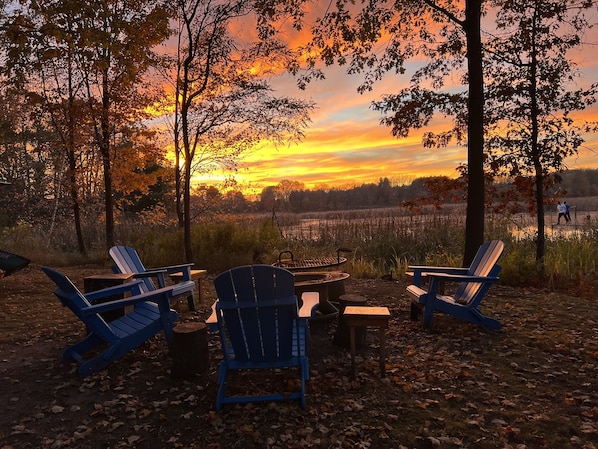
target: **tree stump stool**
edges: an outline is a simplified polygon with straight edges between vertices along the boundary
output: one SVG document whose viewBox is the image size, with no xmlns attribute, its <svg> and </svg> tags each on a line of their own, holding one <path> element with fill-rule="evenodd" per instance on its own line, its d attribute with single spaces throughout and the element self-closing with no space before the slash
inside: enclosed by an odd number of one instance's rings
<svg viewBox="0 0 598 449">
<path fill-rule="evenodd" d="M 345 309 L 349 306 L 367 306 L 367 299 L 363 296 L 355 294 L 344 294 L 339 297 L 339 311 L 337 328 L 334 337 L 334 344 L 350 349 L 350 330 L 344 318 Z M 356 343 L 356 347 L 364 347 L 366 343 L 366 327 L 358 327 L 355 329 Z"/>
<path fill-rule="evenodd" d="M 178 323 L 173 329 L 172 357 L 173 357 L 172 377 L 183 379 L 192 377 L 197 374 L 207 371 L 209 367 L 209 357 L 207 331 L 207 324 L 199 322 Z"/>
</svg>

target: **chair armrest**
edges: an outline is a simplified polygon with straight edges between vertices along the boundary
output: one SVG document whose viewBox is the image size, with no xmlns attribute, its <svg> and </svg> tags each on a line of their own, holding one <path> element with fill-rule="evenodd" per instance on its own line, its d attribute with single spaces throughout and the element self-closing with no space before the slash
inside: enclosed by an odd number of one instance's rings
<svg viewBox="0 0 598 449">
<path fill-rule="evenodd" d="M 210 331 L 217 331 L 218 329 L 217 317 L 216 308 L 216 304 L 217 300 L 212 304 L 211 309 L 211 315 L 207 318 L 206 323 L 207 326 Z"/>
<path fill-rule="evenodd" d="M 438 293 L 444 291 L 440 288 L 441 283 L 452 282 L 462 282 L 484 284 L 492 284 L 498 282 L 499 278 L 495 276 L 478 276 L 460 275 L 441 273 L 430 273 L 424 272 L 423 275 L 429 278 L 427 293 L 430 298 L 433 302 Z"/>
<path fill-rule="evenodd" d="M 152 270 L 147 270 L 143 272 L 138 273 L 134 273 L 134 278 L 156 278 L 158 283 L 158 288 L 162 288 L 166 286 L 165 275 L 167 272 L 163 269 L 150 269 Z"/>
<path fill-rule="evenodd" d="M 411 270 L 411 274 L 409 271 L 405 274 L 413 276 L 413 283 L 417 286 L 421 286 L 423 278 L 427 275 L 424 273 L 436 273 L 459 274 L 466 274 L 469 268 L 449 267 L 423 266 L 408 266 L 408 270 Z"/>
<path fill-rule="evenodd" d="M 169 266 L 159 267 L 152 268 L 151 270 L 163 270 L 167 272 L 169 274 L 179 272 L 183 272 L 190 269 L 195 264 L 193 263 L 184 263 L 186 264 L 181 264 Z"/>
<path fill-rule="evenodd" d="M 160 269 L 150 269 L 152 270 L 147 270 L 143 272 L 135 273 L 134 272 L 134 277 L 137 278 L 158 277 L 167 273 L 166 270 Z"/>
<path fill-rule="evenodd" d="M 176 296 L 186 294 L 192 293 L 195 287 L 195 282 L 193 281 L 182 281 L 171 286 L 172 290 L 172 296 Z"/>
<path fill-rule="evenodd" d="M 169 266 L 154 268 L 151 270 L 162 270 L 170 275 L 177 273 L 181 273 L 183 281 L 188 281 L 192 280 L 191 275 L 191 267 L 195 263 L 188 263 L 182 264 L 177 265 Z M 165 284 L 160 283 L 160 287 L 164 286 Z M 163 282 L 160 278 L 158 282 Z"/>
<path fill-rule="evenodd" d="M 408 270 L 420 272 L 425 272 L 450 273 L 457 274 L 466 273 L 468 270 L 468 268 L 454 267 L 447 267 L 425 266 L 408 266 Z"/>
<path fill-rule="evenodd" d="M 304 292 L 301 297 L 303 303 L 298 313 L 299 318 L 309 318 L 314 315 L 316 306 L 319 304 L 319 292 Z"/>
<path fill-rule="evenodd" d="M 441 273 L 437 273 L 423 272 L 423 275 L 435 280 L 447 282 L 462 282 L 485 283 L 496 283 L 500 278 L 493 276 L 475 276 L 455 274 Z"/>
<path fill-rule="evenodd" d="M 494 284 L 500 279 L 496 276 L 480 276 L 458 275 L 439 273 L 424 273 L 429 279 L 428 289 L 425 298 L 424 303 L 432 310 L 436 307 L 436 303 L 442 300 L 438 294 L 440 284 L 447 282 L 462 282 L 470 284 L 483 284 L 482 288 L 489 288 L 489 284 Z M 463 305 L 469 305 L 474 298 L 467 296 L 466 298 L 458 297 L 453 297 L 454 302 Z M 426 321 L 425 316 L 423 321 Z M 431 320 L 431 314 L 429 318 Z"/>
<path fill-rule="evenodd" d="M 298 318 L 308 318 L 312 316 L 314 307 L 319 303 L 319 293 L 315 292 L 307 292 L 302 295 L 303 305 L 299 311 Z M 217 331 L 218 327 L 217 308 L 218 300 L 211 305 L 211 313 L 205 322 L 210 331 Z M 247 307 L 255 307 L 255 304 L 249 303 L 245 305 L 237 306 L 231 305 L 231 308 L 240 307 L 240 308 Z M 274 300 L 272 304 L 277 303 Z M 225 307 L 219 306 L 225 308 Z"/>
<path fill-rule="evenodd" d="M 109 287 L 84 294 L 84 296 L 89 302 L 93 302 L 99 299 L 115 295 L 126 293 L 130 293 L 139 294 L 139 285 L 144 282 L 140 280 L 125 283 L 120 285 Z"/>
<path fill-rule="evenodd" d="M 170 286 L 149 292 L 107 302 L 90 306 L 91 307 L 82 308 L 81 311 L 83 315 L 89 315 L 106 312 L 112 310 L 127 307 L 142 302 L 149 302 L 149 301 L 158 303 L 159 305 L 168 309 L 170 298 L 173 296 L 174 286 Z"/>
</svg>

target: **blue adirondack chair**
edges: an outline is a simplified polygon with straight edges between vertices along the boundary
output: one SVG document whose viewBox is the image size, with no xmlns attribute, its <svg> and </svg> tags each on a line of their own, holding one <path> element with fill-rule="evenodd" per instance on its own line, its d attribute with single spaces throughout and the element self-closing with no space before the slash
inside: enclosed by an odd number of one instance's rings
<svg viewBox="0 0 598 449">
<path fill-rule="evenodd" d="M 218 299 L 215 306 L 218 327 L 224 358 L 219 367 L 218 388 L 216 403 L 216 410 L 220 410 L 223 404 L 269 401 L 300 400 L 303 407 L 305 406 L 305 382 L 309 379 L 308 358 L 308 318 L 298 316 L 298 303 L 294 291 L 294 276 L 289 270 L 268 265 L 254 265 L 234 268 L 218 275 L 214 281 Z M 298 391 L 237 396 L 228 394 L 227 389 L 228 372 L 232 370 L 269 370 L 295 367 L 299 370 L 300 386 Z"/>
<path fill-rule="evenodd" d="M 30 260 L 22 256 L 12 253 L 6 251 L 0 250 L 0 278 L 8 276 L 19 270 L 24 269 L 30 262 Z"/>
<path fill-rule="evenodd" d="M 133 273 L 137 279 L 143 280 L 142 292 L 149 292 L 166 286 L 165 274 L 182 273 L 183 282 L 192 281 L 191 272 L 192 263 L 188 263 L 176 265 L 146 269 L 135 249 L 125 246 L 114 246 L 108 251 L 114 263 L 115 272 L 120 273 Z M 188 305 L 190 310 L 196 310 L 193 292 L 195 285 L 191 284 L 188 291 L 181 292 L 181 294 L 186 294 Z"/>
<path fill-rule="evenodd" d="M 423 318 L 422 323 L 424 327 L 430 327 L 434 311 L 444 312 L 466 321 L 492 329 L 498 329 L 502 327 L 498 320 L 483 315 L 478 307 L 491 285 L 497 282 L 501 268 L 497 263 L 504 249 L 504 245 L 502 241 L 495 240 L 484 243 L 477 252 L 469 268 L 436 267 L 424 266 L 410 266 L 409 268 L 413 273 L 413 284 L 407 287 L 407 293 L 411 299 L 411 319 L 417 319 L 423 308 Z M 455 282 L 459 283 L 453 296 L 448 296 L 440 293 L 440 285 L 449 282 Z M 428 280 L 427 290 L 422 287 L 422 282 L 424 278 Z"/>
<path fill-rule="evenodd" d="M 79 362 L 78 374 L 82 378 L 102 369 L 128 352 L 137 347 L 161 331 L 163 331 L 169 344 L 172 340 L 172 329 L 178 317 L 176 312 L 170 309 L 169 304 L 171 297 L 179 293 L 180 286 L 176 285 L 159 289 L 146 293 L 141 293 L 140 288 L 143 282 L 137 281 L 84 294 L 82 294 L 66 275 L 47 267 L 42 267 L 43 272 L 58 286 L 54 293 L 64 306 L 68 307 L 87 327 L 88 333 L 84 339 L 66 349 L 63 353 L 64 363 Z M 109 322 L 104 319 L 102 313 L 125 308 L 132 308 L 124 315 Z M 93 302 L 128 292 L 131 296 L 96 304 Z"/>
</svg>

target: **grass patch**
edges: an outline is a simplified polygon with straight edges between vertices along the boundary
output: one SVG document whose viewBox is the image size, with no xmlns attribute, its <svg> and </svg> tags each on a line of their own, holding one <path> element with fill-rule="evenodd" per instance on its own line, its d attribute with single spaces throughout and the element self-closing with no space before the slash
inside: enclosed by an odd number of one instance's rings
<svg viewBox="0 0 598 449">
<path fill-rule="evenodd" d="M 237 265 L 275 262 L 282 251 L 290 250 L 296 259 L 336 256 L 337 248 L 350 248 L 352 252 L 344 254 L 349 260 L 342 268 L 356 278 L 399 277 L 412 265 L 461 266 L 464 241 L 463 214 L 445 215 L 438 214 L 418 215 L 396 214 L 396 210 L 385 209 L 374 212 L 358 211 L 329 214 L 279 215 L 276 220 L 264 215 L 226 216 L 196 223 L 192 230 L 193 263 L 215 274 Z M 539 270 L 535 260 L 535 242 L 531 239 L 515 239 L 509 229 L 512 220 L 491 215 L 487 225 L 487 239 L 502 239 L 507 245 L 501 260 L 501 283 L 514 286 L 533 285 L 576 290 L 580 294 L 593 294 L 598 256 L 598 228 L 593 228 L 590 223 L 572 233 L 559 232 L 546 242 L 546 254 L 543 271 Z M 59 266 L 90 263 L 111 265 L 99 229 L 89 234 L 88 255 L 82 256 L 77 252 L 72 233 L 67 232 L 68 226 L 59 227 L 49 236 L 41 230 L 22 225 L 12 229 L 5 229 L 0 239 L 1 248 L 29 258 L 38 263 Z M 166 220 L 148 223 L 120 222 L 117 228 L 118 243 L 135 247 L 148 267 L 177 264 L 185 261 L 182 231 Z"/>
</svg>

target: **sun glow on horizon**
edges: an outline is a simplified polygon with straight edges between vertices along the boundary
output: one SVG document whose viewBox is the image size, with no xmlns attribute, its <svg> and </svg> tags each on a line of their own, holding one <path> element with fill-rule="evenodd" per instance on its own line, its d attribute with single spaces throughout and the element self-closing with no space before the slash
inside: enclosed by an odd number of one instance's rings
<svg viewBox="0 0 598 449">
<path fill-rule="evenodd" d="M 264 188 L 277 185 L 284 180 L 302 182 L 306 189 L 331 188 L 343 188 L 376 182 L 383 177 L 396 184 L 427 176 L 458 176 L 457 167 L 467 162 L 467 149 L 454 143 L 445 148 L 437 149 L 424 148 L 422 142 L 422 130 L 413 130 L 407 138 L 398 139 L 392 136 L 391 129 L 380 124 L 380 115 L 369 106 L 386 94 L 397 92 L 408 85 L 408 78 L 390 74 L 377 82 L 371 92 L 357 93 L 357 88 L 363 80 L 363 76 L 347 75 L 345 67 L 332 66 L 324 68 L 326 79 L 311 82 L 304 91 L 298 88 L 296 79 L 286 73 L 284 66 L 262 66 L 260 61 L 249 68 L 255 74 L 266 74 L 276 94 L 316 102 L 310 126 L 306 130 L 302 142 L 279 146 L 264 144 L 240 158 L 238 171 L 234 175 L 238 187 L 247 197 L 259 195 Z M 566 160 L 567 168 L 598 168 L 598 135 L 584 135 L 586 142 L 579 150 L 579 155 Z M 594 56 L 595 47 L 587 46 L 576 54 L 576 59 L 583 69 L 584 76 L 583 85 L 598 81 L 598 70 Z M 228 173 L 216 172 L 192 177 L 194 185 L 222 185 L 228 178 Z M 281 31 L 296 47 L 308 41 L 307 28 L 298 33 L 287 24 L 282 24 Z M 236 23 L 232 30 L 240 37 L 255 37 L 255 29 Z M 576 117 L 591 120 L 598 120 L 598 104 L 581 113 L 577 113 Z M 436 121 L 424 131 L 439 131 L 446 128 L 446 123 Z M 598 35 L 597 30 L 593 30 L 585 40 L 593 43 Z"/>
</svg>

